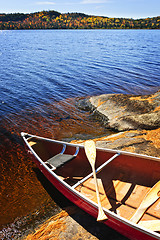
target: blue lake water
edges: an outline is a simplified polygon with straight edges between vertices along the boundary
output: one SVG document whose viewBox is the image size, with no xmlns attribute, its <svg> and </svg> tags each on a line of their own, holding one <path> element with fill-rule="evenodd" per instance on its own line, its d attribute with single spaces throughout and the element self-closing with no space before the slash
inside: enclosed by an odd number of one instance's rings
<svg viewBox="0 0 160 240">
<path fill-rule="evenodd" d="M 23 217 L 43 205 L 48 206 L 50 200 L 50 196 L 41 182 L 34 165 L 25 152 L 20 136 L 20 131 L 25 131 L 33 134 L 60 139 L 85 138 L 98 136 L 99 135 L 109 134 L 101 124 L 90 118 L 90 113 L 77 109 L 76 104 L 77 98 L 108 93 L 141 94 L 150 94 L 156 92 L 160 87 L 160 30 L 19 30 L 14 31 L 0 31 L 0 149 L 0 182 L 1 190 L 0 201 L 2 204 L 0 211 L 0 229 L 4 229 L 0 234 L 0 238 L 3 236 L 21 235 L 21 230 L 17 228 L 18 224 L 13 224 L 18 217 Z M 2 228 L 8 224 L 12 224 L 12 227 Z M 52 197 L 51 205 L 54 199 Z"/>
<path fill-rule="evenodd" d="M 160 85 L 160 30 L 25 30 L 20 31 L 0 31 L 0 85 L 1 89 L 0 96 L 0 116 L 13 112 L 15 113 L 24 108 L 29 107 L 29 108 L 46 103 L 71 97 L 94 95 L 106 93 L 123 93 L 142 94 L 151 93 L 157 90 Z"/>
</svg>

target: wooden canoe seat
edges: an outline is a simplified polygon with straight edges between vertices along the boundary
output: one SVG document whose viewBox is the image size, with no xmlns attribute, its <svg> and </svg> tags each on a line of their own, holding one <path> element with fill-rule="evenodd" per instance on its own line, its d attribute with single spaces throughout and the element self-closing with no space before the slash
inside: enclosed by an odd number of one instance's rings
<svg viewBox="0 0 160 240">
<path fill-rule="evenodd" d="M 79 151 L 79 147 L 76 147 L 76 151 L 75 151 L 74 155 L 69 154 L 65 154 L 66 146 L 67 145 L 63 144 L 63 148 L 61 152 L 58 154 L 52 157 L 45 162 L 45 163 L 50 165 L 52 168 L 52 170 L 54 170 L 66 163 L 75 158 L 77 155 Z"/>
</svg>

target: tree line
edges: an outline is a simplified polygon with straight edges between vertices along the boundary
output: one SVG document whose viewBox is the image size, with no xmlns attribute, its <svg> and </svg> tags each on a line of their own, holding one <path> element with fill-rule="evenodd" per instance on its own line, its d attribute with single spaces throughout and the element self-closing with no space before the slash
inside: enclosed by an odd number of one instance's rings
<svg viewBox="0 0 160 240">
<path fill-rule="evenodd" d="M 0 14 L 0 30 L 21 29 L 160 29 L 160 16 L 151 18 L 136 19 L 126 18 L 113 18 L 98 16 L 94 16 L 88 15 L 81 13 L 70 13 L 62 14 L 56 11 L 43 11 L 34 13 L 27 14 L 21 13 L 4 14 L 4 13 Z"/>
</svg>

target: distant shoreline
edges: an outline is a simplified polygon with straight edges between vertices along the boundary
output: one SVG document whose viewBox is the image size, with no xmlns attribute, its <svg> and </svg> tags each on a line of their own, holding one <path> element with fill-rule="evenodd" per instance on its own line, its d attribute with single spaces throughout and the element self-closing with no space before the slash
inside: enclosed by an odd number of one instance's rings
<svg viewBox="0 0 160 240">
<path fill-rule="evenodd" d="M 11 13 L 7 14 L 3 13 L 0 13 L 0 30 L 9 30 L 32 29 L 160 29 L 160 16 L 149 18 L 134 19 L 130 18 L 113 18 L 98 16 L 88 15 L 81 13 L 71 13 L 63 14 L 59 12 L 55 11 L 40 11 L 42 12 L 29 13 L 23 14 L 25 13 Z"/>
</svg>

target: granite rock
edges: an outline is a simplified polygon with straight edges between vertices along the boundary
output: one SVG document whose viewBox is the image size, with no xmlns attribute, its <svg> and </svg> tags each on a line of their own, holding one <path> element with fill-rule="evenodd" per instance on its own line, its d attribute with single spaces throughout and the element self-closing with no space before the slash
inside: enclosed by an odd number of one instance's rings
<svg viewBox="0 0 160 240">
<path fill-rule="evenodd" d="M 78 107 L 84 110 L 89 110 L 93 113 L 96 120 L 101 120 L 106 127 L 118 131 L 123 131 L 135 129 L 155 129 L 160 127 L 160 90 L 154 94 L 150 95 L 139 95 L 113 94 L 105 94 L 97 96 L 93 96 L 84 100 L 79 100 Z"/>
</svg>

